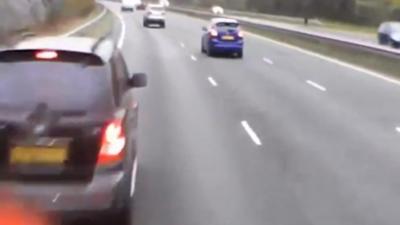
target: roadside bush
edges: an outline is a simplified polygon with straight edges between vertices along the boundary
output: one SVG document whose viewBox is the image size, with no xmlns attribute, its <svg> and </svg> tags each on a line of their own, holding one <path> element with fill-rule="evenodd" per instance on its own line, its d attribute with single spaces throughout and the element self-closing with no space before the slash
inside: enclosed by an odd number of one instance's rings
<svg viewBox="0 0 400 225">
<path fill-rule="evenodd" d="M 400 21 L 400 7 L 396 7 L 392 9 L 391 12 L 390 18 L 391 20 L 395 20 Z"/>
<path fill-rule="evenodd" d="M 88 13 L 94 9 L 95 4 L 95 0 L 64 0 L 64 6 L 62 12 L 63 12 L 62 16 L 80 16 Z"/>
<path fill-rule="evenodd" d="M 95 6 L 95 0 L 57 0 L 59 1 L 51 0 L 46 0 L 50 2 L 49 3 L 50 8 L 49 13 L 49 19 L 51 20 L 64 19 L 70 17 L 81 16 L 86 14 L 90 12 Z"/>
<path fill-rule="evenodd" d="M 377 25 L 383 21 L 384 21 L 388 19 L 390 15 L 390 9 L 384 5 L 376 4 L 359 4 L 356 9 L 355 22 L 359 24 L 368 25 Z"/>
<path fill-rule="evenodd" d="M 17 33 L 29 30 L 29 28 L 43 24 L 50 23 L 54 23 L 65 20 L 69 18 L 83 16 L 91 12 L 95 8 L 96 0 L 0 0 L 0 13 L 1 17 L 0 26 L 0 42 L 4 41 L 14 34 Z"/>
</svg>

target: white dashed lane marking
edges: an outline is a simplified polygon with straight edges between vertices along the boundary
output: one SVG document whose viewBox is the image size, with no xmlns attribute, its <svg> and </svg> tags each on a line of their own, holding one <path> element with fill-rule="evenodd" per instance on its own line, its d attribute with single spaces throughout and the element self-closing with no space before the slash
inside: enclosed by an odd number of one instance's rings
<svg viewBox="0 0 400 225">
<path fill-rule="evenodd" d="M 212 77 L 208 77 L 208 80 L 212 86 L 217 87 L 218 85 L 218 84 Z"/>
<path fill-rule="evenodd" d="M 241 124 L 242 125 L 244 129 L 250 137 L 253 142 L 258 146 L 261 146 L 262 144 L 262 143 L 258 136 L 248 123 L 247 121 L 242 121 Z"/>
<path fill-rule="evenodd" d="M 324 92 L 328 90 L 323 86 L 313 81 L 309 80 L 307 80 L 306 83 L 319 90 Z"/>
<path fill-rule="evenodd" d="M 263 61 L 268 64 L 272 65 L 275 63 L 270 59 L 265 57 L 264 56 Z"/>
</svg>

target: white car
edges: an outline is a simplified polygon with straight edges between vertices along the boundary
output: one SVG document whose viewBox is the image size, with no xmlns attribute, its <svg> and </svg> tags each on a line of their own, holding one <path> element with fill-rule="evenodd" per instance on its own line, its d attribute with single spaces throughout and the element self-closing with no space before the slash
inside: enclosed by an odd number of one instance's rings
<svg viewBox="0 0 400 225">
<path fill-rule="evenodd" d="M 394 21 L 392 22 L 386 22 L 382 23 L 378 29 L 378 40 L 379 44 L 384 45 L 389 45 L 393 47 L 394 48 L 400 48 L 400 22 L 396 22 Z"/>
<path fill-rule="evenodd" d="M 167 0 L 161 0 L 160 3 L 165 7 L 169 7 L 170 6 L 170 2 Z"/>
<path fill-rule="evenodd" d="M 213 14 L 218 15 L 223 15 L 224 13 L 224 9 L 222 7 L 218 6 L 214 6 L 211 8 L 211 12 L 212 10 Z"/>
<path fill-rule="evenodd" d="M 129 11 L 133 12 L 134 11 L 136 7 L 140 2 L 137 1 L 139 0 L 122 0 L 121 11 Z"/>
<path fill-rule="evenodd" d="M 165 28 L 166 24 L 165 19 L 165 7 L 162 5 L 157 5 L 151 4 L 147 6 L 147 11 L 145 14 L 143 18 L 143 26 L 146 27 L 151 26 L 149 25 L 156 24 L 160 26 L 158 27 Z"/>
</svg>

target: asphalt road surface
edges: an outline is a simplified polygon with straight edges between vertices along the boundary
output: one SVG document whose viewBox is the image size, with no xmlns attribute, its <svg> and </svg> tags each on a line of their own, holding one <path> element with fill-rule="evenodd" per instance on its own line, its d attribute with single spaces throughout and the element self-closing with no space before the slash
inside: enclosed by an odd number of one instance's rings
<svg viewBox="0 0 400 225">
<path fill-rule="evenodd" d="M 138 97 L 141 104 L 140 119 L 140 159 L 136 193 L 134 204 L 134 225 L 384 225 L 399 225 L 400 219 L 400 85 L 388 80 L 307 54 L 252 35 L 247 34 L 244 59 L 222 58 L 210 58 L 200 53 L 200 38 L 205 21 L 171 13 L 167 14 L 167 29 L 142 28 L 142 12 L 121 14 L 127 28 L 122 50 L 132 72 L 146 72 L 151 80 L 148 88 L 138 91 Z M 119 13 L 119 5 L 108 5 Z"/>
</svg>

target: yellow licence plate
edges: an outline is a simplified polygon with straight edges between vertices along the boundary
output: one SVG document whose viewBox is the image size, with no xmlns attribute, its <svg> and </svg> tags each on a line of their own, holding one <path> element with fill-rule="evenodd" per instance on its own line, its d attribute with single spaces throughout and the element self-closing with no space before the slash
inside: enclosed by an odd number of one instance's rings
<svg viewBox="0 0 400 225">
<path fill-rule="evenodd" d="M 234 37 L 232 36 L 224 36 L 223 35 L 222 40 L 234 40 Z"/>
<path fill-rule="evenodd" d="M 22 147 L 18 146 L 11 150 L 10 159 L 10 164 L 62 164 L 67 158 L 67 148 L 40 147 Z"/>
</svg>

